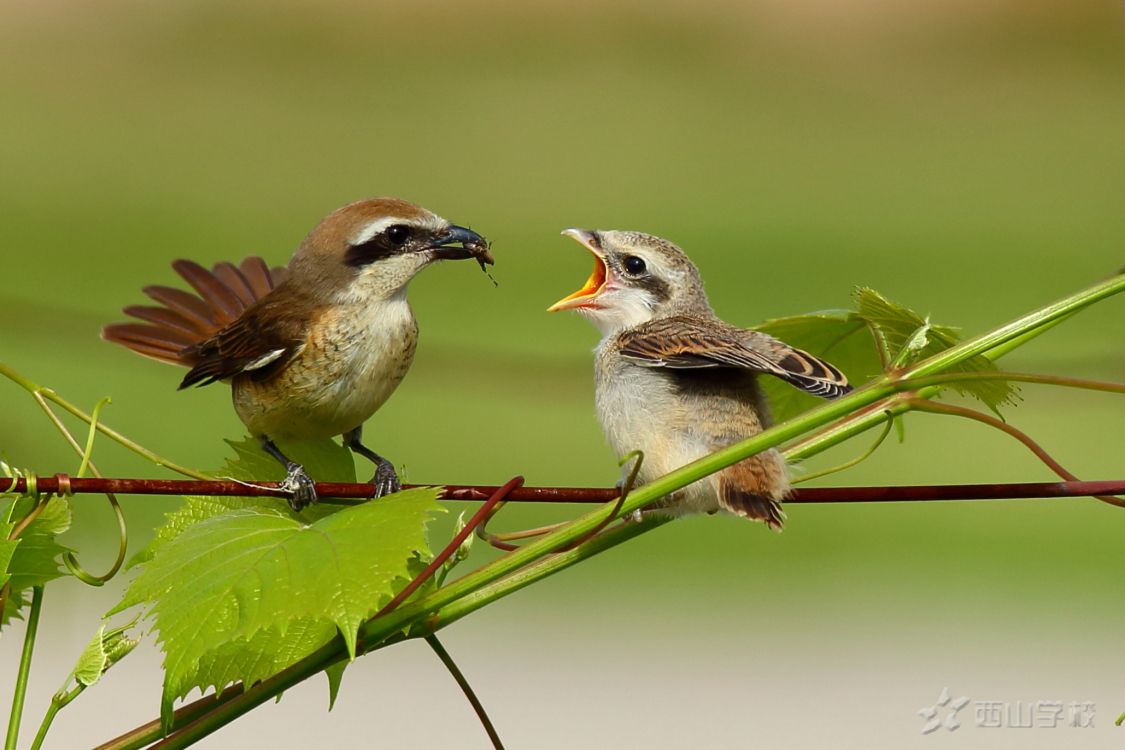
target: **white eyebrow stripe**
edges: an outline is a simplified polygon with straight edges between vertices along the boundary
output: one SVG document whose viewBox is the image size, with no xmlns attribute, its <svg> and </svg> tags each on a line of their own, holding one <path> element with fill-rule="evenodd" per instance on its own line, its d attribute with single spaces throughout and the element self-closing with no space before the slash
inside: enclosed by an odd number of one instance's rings
<svg viewBox="0 0 1125 750">
<path fill-rule="evenodd" d="M 371 240 L 376 236 L 384 231 L 392 225 L 406 223 L 398 217 L 389 216 L 377 219 L 361 227 L 357 232 L 355 236 L 351 238 L 350 243 L 353 246 L 361 245 Z"/>
</svg>

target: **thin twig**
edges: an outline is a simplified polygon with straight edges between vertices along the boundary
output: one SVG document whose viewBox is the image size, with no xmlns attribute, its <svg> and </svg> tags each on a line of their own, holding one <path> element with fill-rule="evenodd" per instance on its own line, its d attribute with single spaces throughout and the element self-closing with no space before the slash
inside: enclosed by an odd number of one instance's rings
<svg viewBox="0 0 1125 750">
<path fill-rule="evenodd" d="M 422 572 L 374 615 L 372 619 L 382 616 L 394 610 L 441 567 L 484 520 L 496 505 L 502 503 L 510 493 L 521 486 L 524 481 L 523 476 L 518 476 L 494 490 L 488 501 L 479 508 L 469 521 L 454 537 L 439 554 L 435 556 Z"/>
<path fill-rule="evenodd" d="M 77 477 L 81 478 L 87 468 L 97 477 L 103 476 L 91 458 L 96 432 L 100 424 L 99 418 L 101 407 L 110 401 L 104 398 L 96 405 L 89 419 L 89 429 L 85 447 L 81 445 L 45 400 L 44 395 L 51 392 L 44 389 L 35 389 L 31 395 L 68 443 L 81 459 Z M 107 490 L 105 494 L 117 521 L 119 537 L 118 552 L 109 571 L 101 576 L 90 574 L 80 565 L 75 554 L 69 551 L 62 557 L 70 573 L 88 585 L 100 586 L 114 577 L 125 561 L 127 549 L 128 531 L 123 512 L 113 492 Z M 56 476 L 55 494 L 64 495 L 69 493 L 68 476 L 64 474 Z M 23 524 L 30 523 L 30 514 Z"/>
<path fill-rule="evenodd" d="M 911 401 L 911 406 L 920 411 L 961 417 L 975 420 L 995 428 L 1014 438 L 1024 445 L 1049 468 L 1061 477 L 1070 481 L 1077 481 L 1077 476 L 1067 470 L 1041 446 L 1027 434 L 995 417 L 969 408 L 947 404 L 940 404 L 924 400 Z M 1125 501 L 1109 496 L 1117 492 L 1092 495 L 1101 501 L 1120 507 L 1125 507 Z"/>
<path fill-rule="evenodd" d="M 1125 494 L 1125 479 L 1101 481 L 1071 481 L 1048 483 L 1012 483 L 805 488 L 794 491 L 786 503 L 834 503 L 857 502 L 1022 499 L 1075 497 Z M 161 480 L 101 478 L 70 478 L 72 494 L 99 494 L 110 491 L 120 494 L 150 495 L 257 496 L 284 496 L 276 482 L 262 482 L 260 487 L 250 487 L 233 481 Z M 620 491 L 615 488 L 521 487 L 512 491 L 504 500 L 511 503 L 555 503 L 598 504 L 617 500 Z M 369 500 L 372 485 L 363 483 L 316 483 L 317 493 L 321 500 Z M 451 501 L 476 501 L 490 497 L 500 487 L 488 485 L 475 486 L 445 485 L 438 497 Z M 58 489 L 58 476 L 37 477 L 38 490 L 45 494 Z M 11 492 L 20 494 L 26 491 L 26 478 L 17 478 Z M 435 485 L 403 485 L 405 489 Z"/>
<path fill-rule="evenodd" d="M 882 432 L 872 444 L 861 454 L 843 463 L 801 476 L 793 480 L 792 484 L 803 483 L 849 469 L 861 463 L 871 456 L 883 443 L 893 427 L 895 416 L 888 414 L 886 424 Z"/>
<path fill-rule="evenodd" d="M 468 700 L 496 750 L 505 750 L 496 730 L 480 701 L 467 680 L 456 664 L 435 635 L 431 634 L 423 638 L 435 653 L 460 687 Z"/>
<path fill-rule="evenodd" d="M 61 397 L 51 389 L 39 386 L 0 361 L 0 376 L 7 378 L 31 393 L 37 400 L 44 399 L 51 401 L 88 425 L 94 422 L 93 417 Z M 166 459 L 105 425 L 99 421 L 96 426 L 97 431 L 105 435 L 129 450 L 156 464 L 183 475 L 200 479 L 208 479 L 210 475 L 175 463 Z"/>
</svg>

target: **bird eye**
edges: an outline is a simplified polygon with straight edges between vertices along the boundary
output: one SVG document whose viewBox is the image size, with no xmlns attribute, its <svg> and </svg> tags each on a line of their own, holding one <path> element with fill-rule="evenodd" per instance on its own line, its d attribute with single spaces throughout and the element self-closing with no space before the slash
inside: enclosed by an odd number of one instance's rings
<svg viewBox="0 0 1125 750">
<path fill-rule="evenodd" d="M 392 225 L 385 230 L 386 237 L 395 245 L 402 245 L 410 238 L 411 230 L 407 225 Z"/>
<path fill-rule="evenodd" d="M 635 256 L 628 256 L 623 260 L 623 265 L 626 273 L 632 276 L 637 276 L 645 272 L 646 268 L 646 263 L 642 258 Z"/>
</svg>

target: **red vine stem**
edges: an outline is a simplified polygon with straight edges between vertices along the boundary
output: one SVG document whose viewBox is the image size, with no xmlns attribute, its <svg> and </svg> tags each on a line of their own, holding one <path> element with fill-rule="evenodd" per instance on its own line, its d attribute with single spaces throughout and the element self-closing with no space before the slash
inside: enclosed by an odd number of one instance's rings
<svg viewBox="0 0 1125 750">
<path fill-rule="evenodd" d="M 1077 477 L 1060 464 L 1041 446 L 1027 434 L 995 417 L 964 407 L 947 404 L 943 404 L 917 399 L 909 403 L 919 411 L 963 417 L 989 425 L 1011 436 L 1021 443 L 1054 472 L 1064 479 L 1070 481 L 1077 481 Z M 1100 500 L 1119 507 L 1125 507 L 1125 501 L 1110 496 L 1118 493 L 1100 493 L 1093 496 Z"/>
<path fill-rule="evenodd" d="M 1125 495 L 1125 479 L 1104 481 L 1070 481 L 1056 482 L 805 488 L 793 491 L 787 503 L 823 503 L 1054 498 L 1106 495 Z M 228 480 L 180 480 L 89 478 L 68 478 L 65 474 L 38 478 L 35 487 L 39 493 L 60 493 L 60 476 L 63 494 L 101 494 L 107 492 L 142 495 L 275 496 L 282 496 L 277 482 L 264 482 L 250 485 Z M 504 498 L 505 502 L 577 503 L 605 503 L 618 499 L 619 491 L 615 488 L 518 487 Z M 372 493 L 372 485 L 364 483 L 317 483 L 317 493 L 324 500 L 368 499 Z M 440 495 L 442 500 L 475 501 L 488 499 L 501 487 L 495 486 L 445 485 Z M 27 479 L 22 478 L 0 481 L 0 489 L 19 494 L 27 492 Z"/>
<path fill-rule="evenodd" d="M 373 616 L 375 618 L 385 615 L 395 609 L 427 580 L 434 575 L 488 516 L 496 506 L 507 498 L 513 491 L 522 486 L 525 479 L 521 476 L 517 476 L 493 491 L 488 499 L 446 546 L 427 566 L 424 570 Z"/>
</svg>

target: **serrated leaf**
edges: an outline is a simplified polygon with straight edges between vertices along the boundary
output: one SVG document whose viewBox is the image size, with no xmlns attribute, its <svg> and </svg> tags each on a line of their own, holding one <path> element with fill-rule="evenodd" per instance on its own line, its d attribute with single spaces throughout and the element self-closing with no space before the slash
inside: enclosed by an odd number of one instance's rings
<svg viewBox="0 0 1125 750">
<path fill-rule="evenodd" d="M 18 538 L 13 540 L 8 538 L 15 524 L 8 522 L 0 522 L 0 587 L 7 583 L 10 577 L 9 568 L 10 563 L 16 549 L 20 542 Z"/>
<path fill-rule="evenodd" d="M 254 508 L 268 509 L 308 520 L 315 520 L 337 512 L 340 507 L 328 504 L 311 504 L 298 515 L 293 513 L 285 498 L 269 497 L 187 496 L 181 506 L 166 516 L 166 521 L 156 532 L 149 544 L 130 559 L 128 568 L 150 560 L 159 547 L 177 536 L 188 527 L 212 517 L 237 509 Z M 355 464 L 350 450 L 334 441 L 326 440 L 289 444 L 284 447 L 285 453 L 306 467 L 307 472 L 317 481 L 356 482 Z M 225 440 L 234 452 L 215 475 L 245 482 L 284 480 L 285 471 L 278 462 L 264 452 L 255 439 L 247 437 L 237 441 Z"/>
<path fill-rule="evenodd" d="M 303 621 L 333 625 L 343 636 L 350 655 L 354 657 L 357 628 L 409 580 L 412 559 L 428 554 L 424 526 L 439 509 L 436 488 L 420 488 L 341 510 L 310 524 L 267 508 L 242 508 L 193 524 L 159 547 L 113 612 L 140 604 L 148 605 L 165 652 L 165 708 L 195 686 L 203 687 L 236 677 L 256 676 L 258 660 L 284 661 L 310 641 L 289 642 L 284 637 L 293 624 Z M 274 630 L 274 636 L 259 635 L 266 630 Z"/>
<path fill-rule="evenodd" d="M 0 615 L 0 625 L 6 626 L 14 619 L 22 619 L 22 610 L 29 604 L 22 591 L 10 591 L 8 596 L 4 602 L 3 612 Z"/>
<path fill-rule="evenodd" d="M 3 519 L 0 523 L 0 587 L 4 586 L 11 577 L 8 571 L 10 563 L 16 549 L 20 543 L 20 539 L 10 540 L 8 538 L 15 524 Z M 19 608 L 22 598 L 18 602 L 12 601 L 14 597 L 10 596 L 4 600 L 3 609 L 0 613 L 0 629 L 7 625 L 10 619 L 18 614 Z"/>
<path fill-rule="evenodd" d="M 342 660 L 325 669 L 325 674 L 329 684 L 329 711 L 332 710 L 337 699 L 345 670 L 349 663 L 347 660 Z"/>
<path fill-rule="evenodd" d="M 853 386 L 861 385 L 881 373 L 882 367 L 866 324 L 851 312 L 842 310 L 816 313 L 769 320 L 754 328 L 771 335 L 788 344 L 825 359 L 842 370 Z M 823 403 L 823 400 L 791 386 L 774 377 L 760 377 L 759 381 L 766 392 L 774 421 L 783 422 Z"/>
<path fill-rule="evenodd" d="M 857 315 L 871 324 L 882 341 L 891 360 L 896 362 L 902 354 L 904 364 L 924 359 L 959 343 L 961 339 L 958 329 L 948 326 L 930 324 L 928 320 L 909 309 L 890 300 L 870 288 L 860 288 L 856 292 Z M 963 394 L 977 398 L 996 412 L 1001 405 L 1014 403 L 1019 391 L 1012 384 L 1001 380 L 982 380 L 953 384 L 949 387 Z M 982 356 L 976 356 L 948 369 L 947 372 L 996 372 L 997 368 L 992 361 Z M 921 328 L 926 328 L 926 343 L 911 354 L 906 349 L 912 338 Z"/>
<path fill-rule="evenodd" d="M 69 528 L 71 517 L 70 502 L 64 498 L 51 497 L 42 511 L 19 535 L 19 543 L 12 551 L 6 570 L 10 577 L 9 582 L 13 592 L 26 590 L 36 585 L 40 585 L 67 574 L 59 566 L 59 558 L 70 549 L 56 542 L 56 536 Z M 31 498 L 21 498 L 8 505 L 0 515 L 9 520 L 22 518 L 36 506 Z"/>
<path fill-rule="evenodd" d="M 0 543 L 0 585 L 9 584 L 9 594 L 0 613 L 0 628 L 7 625 L 11 619 L 20 617 L 20 611 L 28 604 L 24 592 L 34 586 L 41 585 L 66 574 L 59 565 L 60 556 L 70 550 L 55 540 L 56 535 L 67 530 L 70 526 L 71 514 L 69 500 L 52 496 L 40 513 L 20 534 L 17 540 L 7 540 L 19 519 L 25 517 L 37 504 L 32 498 L 10 498 L 0 501 Z"/>
<path fill-rule="evenodd" d="M 228 685 L 240 680 L 248 686 L 279 672 L 332 640 L 338 632 L 336 626 L 328 621 L 309 618 L 299 618 L 288 622 L 284 630 L 273 626 L 260 630 L 248 638 L 240 638 L 205 653 L 194 671 L 183 673 L 177 681 L 171 684 L 166 683 L 166 688 L 172 696 L 183 697 L 195 686 L 205 690 L 212 687 L 217 693 Z"/>
</svg>

